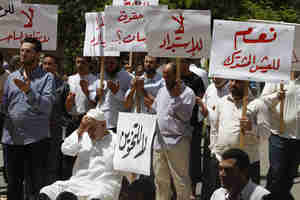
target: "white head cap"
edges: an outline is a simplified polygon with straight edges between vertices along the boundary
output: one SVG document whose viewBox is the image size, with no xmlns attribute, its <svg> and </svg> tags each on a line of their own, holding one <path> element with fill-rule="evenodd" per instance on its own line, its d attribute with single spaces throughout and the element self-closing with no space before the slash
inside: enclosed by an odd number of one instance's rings
<svg viewBox="0 0 300 200">
<path fill-rule="evenodd" d="M 87 112 L 86 116 L 90 117 L 98 121 L 105 121 L 105 117 L 103 112 L 98 109 L 91 109 Z"/>
</svg>

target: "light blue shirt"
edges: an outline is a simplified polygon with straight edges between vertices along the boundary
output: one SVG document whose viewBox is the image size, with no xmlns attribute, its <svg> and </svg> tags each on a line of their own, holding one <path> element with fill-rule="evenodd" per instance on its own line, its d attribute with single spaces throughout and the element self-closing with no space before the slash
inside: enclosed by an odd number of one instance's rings
<svg viewBox="0 0 300 200">
<path fill-rule="evenodd" d="M 145 74 L 141 77 L 140 78 L 144 80 L 144 89 L 147 93 L 151 95 L 155 98 L 156 97 L 159 90 L 161 88 L 164 86 L 164 81 L 162 78 L 161 74 L 156 73 L 154 77 L 152 78 L 147 78 L 147 76 Z M 140 101 L 141 113 L 155 114 L 154 113 L 154 111 L 146 107 L 144 103 L 144 96 L 142 95 L 140 95 Z M 137 108 L 136 101 L 135 103 L 132 110 L 133 112 L 137 112 Z M 130 89 L 129 89 L 126 94 L 126 96 L 129 95 L 130 91 Z M 133 98 L 135 98 L 135 94 Z"/>
<path fill-rule="evenodd" d="M 103 113 L 104 111 L 105 118 L 107 122 L 107 128 L 115 128 L 117 127 L 118 115 L 119 112 L 124 112 L 126 111 L 124 105 L 126 91 L 129 89 L 132 76 L 127 72 L 123 70 L 119 71 L 114 78 L 110 77 L 109 78 L 108 74 L 104 73 L 104 81 L 111 80 L 116 83 L 119 82 L 120 86 L 120 87 L 117 93 L 115 94 L 112 93 L 111 90 L 106 87 L 106 81 L 104 84 L 104 93 L 100 105 L 98 102 L 97 106 Z M 100 82 L 98 79 L 93 86 L 90 92 L 90 99 L 95 100 L 96 100 L 96 92 L 97 90 L 100 86 Z"/>
<path fill-rule="evenodd" d="M 3 131 L 2 141 L 4 144 L 17 145 L 25 145 L 37 142 L 50 136 L 49 125 L 49 120 L 55 96 L 55 83 L 54 76 L 50 73 L 43 71 L 41 67 L 36 67 L 31 74 L 30 92 L 26 94 L 19 89 L 14 83 L 14 79 L 18 79 L 25 82 L 23 74 L 24 69 L 21 69 L 9 75 L 4 87 L 3 102 L 2 108 L 6 116 Z"/>
<path fill-rule="evenodd" d="M 165 86 L 159 90 L 152 107 L 157 114 L 158 124 L 159 132 L 158 130 L 157 136 L 154 142 L 154 149 L 160 149 L 162 144 L 162 146 L 166 145 L 167 148 L 178 143 L 183 136 L 191 136 L 192 132 L 192 128 L 189 122 L 192 115 L 193 108 L 195 104 L 195 95 L 192 89 L 182 84 L 182 93 L 177 97 L 172 97 L 169 92 Z"/>
</svg>

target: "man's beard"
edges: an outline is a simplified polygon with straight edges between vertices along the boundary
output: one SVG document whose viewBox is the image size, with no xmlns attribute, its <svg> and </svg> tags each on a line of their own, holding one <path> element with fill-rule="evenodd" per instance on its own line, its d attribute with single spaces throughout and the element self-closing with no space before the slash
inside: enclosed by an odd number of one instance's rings
<svg viewBox="0 0 300 200">
<path fill-rule="evenodd" d="M 25 66 L 30 66 L 30 67 L 34 64 L 35 60 L 33 59 L 32 59 L 25 61 L 25 59 L 22 63 L 22 65 Z"/>
<path fill-rule="evenodd" d="M 233 88 L 230 90 L 233 98 L 237 99 L 241 99 L 244 95 L 244 89 L 243 88 L 241 89 Z"/>
<path fill-rule="evenodd" d="M 170 91 L 174 88 L 176 84 L 176 80 L 172 80 L 174 81 L 169 81 L 167 82 L 166 80 L 166 86 L 168 90 L 169 91 Z"/>
<path fill-rule="evenodd" d="M 148 75 L 152 75 L 156 73 L 156 69 L 150 68 L 146 69 L 145 67 L 145 73 Z"/>
<path fill-rule="evenodd" d="M 116 77 L 117 73 L 119 72 L 119 68 L 118 67 L 116 68 L 112 71 L 110 70 L 106 70 L 106 73 L 109 75 L 107 76 L 114 78 L 112 77 Z"/>
</svg>

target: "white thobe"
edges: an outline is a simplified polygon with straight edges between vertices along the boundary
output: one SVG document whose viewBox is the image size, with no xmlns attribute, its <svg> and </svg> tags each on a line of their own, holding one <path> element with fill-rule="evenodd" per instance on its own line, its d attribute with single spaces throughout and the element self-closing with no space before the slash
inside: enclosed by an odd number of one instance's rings
<svg viewBox="0 0 300 200">
<path fill-rule="evenodd" d="M 79 141 L 77 131 L 76 131 L 64 140 L 61 150 L 64 154 L 72 156 L 77 156 L 77 159 L 74 165 L 72 177 L 66 181 L 57 181 L 50 185 L 42 188 L 40 192 L 48 195 L 51 200 L 55 200 L 60 193 L 65 191 L 73 193 L 78 197 L 82 196 L 87 197 L 88 200 L 94 198 L 99 198 L 102 200 L 116 200 L 118 199 L 121 187 L 121 183 L 122 177 L 119 172 L 113 170 L 113 158 L 117 137 L 111 133 L 107 135 L 102 139 L 97 141 L 92 141 L 86 132 L 85 132 Z"/>
</svg>

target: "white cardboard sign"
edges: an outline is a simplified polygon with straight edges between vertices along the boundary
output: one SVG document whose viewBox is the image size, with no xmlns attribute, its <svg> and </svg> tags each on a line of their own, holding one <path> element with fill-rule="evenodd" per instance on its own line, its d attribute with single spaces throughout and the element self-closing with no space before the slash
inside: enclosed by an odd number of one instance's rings
<svg viewBox="0 0 300 200">
<path fill-rule="evenodd" d="M 211 21 L 211 16 L 210 11 L 204 10 L 159 10 L 161 11 L 154 10 L 150 10 L 146 13 L 146 17 L 151 20 L 146 26 L 145 30 L 147 39 L 146 43 L 149 55 L 156 57 L 175 57 L 194 58 L 207 57 L 209 54 L 211 42 Z"/>
<path fill-rule="evenodd" d="M 144 31 L 145 26 L 148 20 L 145 16 L 145 12 L 148 10 L 152 10 L 163 9 L 167 10 L 167 6 L 161 6 L 163 7 L 155 6 L 109 6 L 105 8 L 106 29 L 105 38 L 108 44 L 108 50 L 114 50 L 132 52 L 147 52 L 145 43 L 146 39 Z"/>
<path fill-rule="evenodd" d="M 91 13 L 87 13 L 85 14 L 86 26 L 85 36 L 84 47 L 84 56 L 120 56 L 120 52 L 118 51 L 109 51 L 106 49 L 107 45 L 105 39 L 105 13 L 103 12 L 95 12 Z"/>
<path fill-rule="evenodd" d="M 146 6 L 157 5 L 159 4 L 159 0 L 113 0 L 113 6 Z"/>
<path fill-rule="evenodd" d="M 124 113 L 120 112 L 117 127 L 118 141 L 115 152 L 114 159 L 114 169 L 122 171 L 130 172 L 139 174 L 150 175 L 151 159 L 151 154 L 152 142 L 156 128 L 156 115 L 145 114 L 139 113 Z"/>
<path fill-rule="evenodd" d="M 1 20 L 0 39 L 0 48 L 20 48 L 20 42 L 26 37 L 33 37 L 38 39 L 42 42 L 42 46 L 43 50 L 56 50 L 57 40 L 57 14 L 58 6 L 54 5 L 38 4 L 23 4 L 20 12 L 5 16 L 6 19 L 2 24 Z"/>
<path fill-rule="evenodd" d="M 288 81 L 290 77 L 292 54 L 294 38 L 294 26 L 245 22 L 215 20 L 212 46 L 210 60 L 209 77 L 218 77 L 230 79 L 261 81 L 271 82 Z"/>
</svg>

